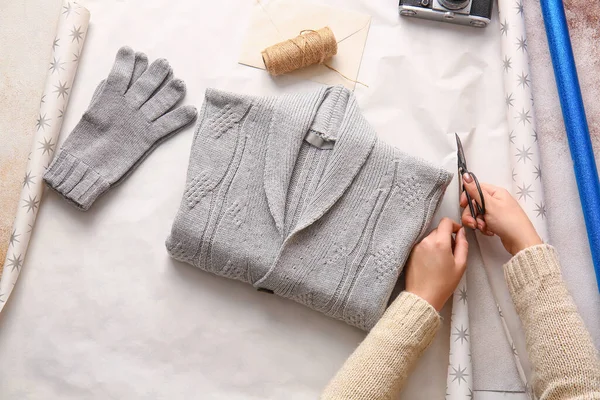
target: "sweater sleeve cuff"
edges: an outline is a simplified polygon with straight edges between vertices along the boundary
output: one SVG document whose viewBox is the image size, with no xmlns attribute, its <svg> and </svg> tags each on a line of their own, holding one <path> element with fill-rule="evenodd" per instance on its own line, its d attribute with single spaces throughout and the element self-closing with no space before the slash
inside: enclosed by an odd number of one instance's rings
<svg viewBox="0 0 600 400">
<path fill-rule="evenodd" d="M 409 292 L 403 291 L 388 308 L 380 321 L 377 325 L 387 325 L 391 329 L 401 329 L 408 333 L 426 346 L 428 346 L 435 336 L 441 323 L 439 314 L 428 302 L 417 295 Z"/>
<path fill-rule="evenodd" d="M 65 151 L 61 151 L 57 158 L 54 160 L 44 175 L 44 179 L 48 186 L 60 194 L 67 200 L 79 209 L 84 211 L 88 209 L 98 197 L 111 186 L 104 178 L 88 165 L 76 157 Z"/>
<path fill-rule="evenodd" d="M 517 292 L 524 288 L 536 283 L 545 277 L 550 276 L 561 276 L 560 267 L 555 249 L 551 246 L 546 244 L 541 244 L 524 249 L 515 255 L 509 262 L 504 265 L 504 275 L 511 292 Z"/>
</svg>

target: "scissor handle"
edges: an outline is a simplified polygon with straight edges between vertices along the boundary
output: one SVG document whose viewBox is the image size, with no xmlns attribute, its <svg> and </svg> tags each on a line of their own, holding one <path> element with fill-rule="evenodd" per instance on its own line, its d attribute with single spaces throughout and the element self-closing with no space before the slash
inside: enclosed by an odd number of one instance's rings
<svg viewBox="0 0 600 400">
<path fill-rule="evenodd" d="M 474 207 L 472 198 L 466 189 L 463 184 L 463 190 L 465 193 L 467 199 L 470 212 L 472 217 L 476 220 L 477 215 L 481 215 L 481 216 L 485 215 L 485 201 L 482 190 L 476 175 L 468 171 L 464 171 L 472 177 L 475 182 L 481 201 L 481 205 L 475 200 L 475 204 L 477 208 L 477 213 Z"/>
<path fill-rule="evenodd" d="M 469 174 L 473 179 L 475 181 L 479 196 L 480 196 L 481 205 L 476 201 L 477 208 L 480 215 L 485 215 L 486 210 L 485 207 L 485 201 L 482 189 L 481 190 L 480 184 L 475 174 L 468 172 Z"/>
</svg>

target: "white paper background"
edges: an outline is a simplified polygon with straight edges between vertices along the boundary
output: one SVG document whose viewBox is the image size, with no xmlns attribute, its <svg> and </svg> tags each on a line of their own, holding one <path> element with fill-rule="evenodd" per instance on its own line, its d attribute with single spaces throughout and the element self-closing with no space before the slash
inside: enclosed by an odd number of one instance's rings
<svg viewBox="0 0 600 400">
<path fill-rule="evenodd" d="M 239 282 L 223 279 L 170 259 L 163 245 L 183 192 L 192 133 L 191 127 L 159 147 L 130 178 L 99 200 L 89 212 L 81 213 L 51 192 L 46 194 L 21 277 L 0 322 L 0 399 L 94 398 L 305 399 L 315 398 L 365 334 L 292 302 L 259 292 Z M 456 170 L 454 131 L 461 133 L 470 167 L 481 180 L 510 187 L 511 179 L 501 67 L 498 18 L 485 30 L 399 18 L 395 1 L 330 0 L 328 4 L 371 14 L 373 18 L 359 77 L 369 88 L 357 87 L 356 95 L 365 115 L 382 137 L 407 151 Z M 253 0 L 223 2 L 148 0 L 132 1 L 84 1 L 92 16 L 85 47 L 63 128 L 61 143 L 78 121 L 99 81 L 107 76 L 118 48 L 125 44 L 147 53 L 151 59 L 166 57 L 189 88 L 185 103 L 200 106 L 206 87 L 258 95 L 274 94 L 317 87 L 316 83 L 285 77 L 274 81 L 265 72 L 236 64 Z M 448 360 L 448 317 L 442 330 L 412 376 L 403 399 L 443 398 Z M 473 348 L 475 388 L 493 390 L 519 383 L 512 363 L 477 363 L 477 348 Z M 513 360 L 502 332 L 485 326 L 485 335 L 473 339 L 482 349 L 490 342 L 497 355 Z M 439 215 L 457 215 L 457 186 L 452 185 Z M 481 272 L 481 263 L 470 263 L 472 273 Z"/>
</svg>

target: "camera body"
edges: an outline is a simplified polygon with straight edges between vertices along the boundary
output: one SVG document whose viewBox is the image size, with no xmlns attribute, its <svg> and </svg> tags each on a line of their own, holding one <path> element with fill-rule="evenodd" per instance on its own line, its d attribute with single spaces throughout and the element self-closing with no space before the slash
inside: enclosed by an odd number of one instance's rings
<svg viewBox="0 0 600 400">
<path fill-rule="evenodd" d="M 490 23 L 494 0 L 399 0 L 399 11 L 400 15 L 453 23 L 458 24 L 482 28 Z"/>
</svg>

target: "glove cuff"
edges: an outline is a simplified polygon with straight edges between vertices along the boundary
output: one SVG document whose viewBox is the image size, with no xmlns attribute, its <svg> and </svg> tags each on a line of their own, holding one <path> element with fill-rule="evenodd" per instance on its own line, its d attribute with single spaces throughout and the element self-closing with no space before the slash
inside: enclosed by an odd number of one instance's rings
<svg viewBox="0 0 600 400">
<path fill-rule="evenodd" d="M 61 151 L 57 158 L 54 160 L 44 175 L 44 179 L 48 186 L 60 194 L 79 209 L 84 211 L 90 208 L 94 201 L 104 192 L 109 189 L 110 185 L 108 181 L 92 168 L 84 162 L 66 151 Z"/>
</svg>

